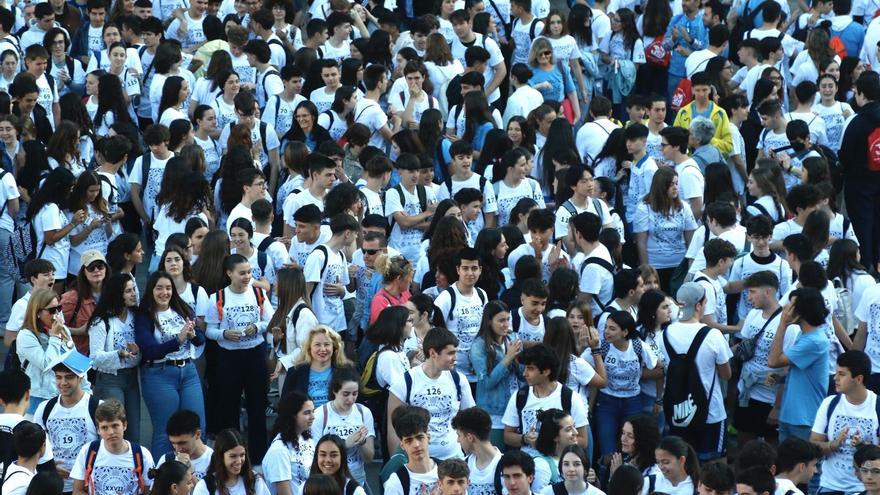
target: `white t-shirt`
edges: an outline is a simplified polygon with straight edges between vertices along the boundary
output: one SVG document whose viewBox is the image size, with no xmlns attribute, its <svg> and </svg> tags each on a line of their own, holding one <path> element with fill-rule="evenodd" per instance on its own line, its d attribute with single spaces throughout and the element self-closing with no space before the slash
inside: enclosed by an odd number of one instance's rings
<svg viewBox="0 0 880 495">
<path fill-rule="evenodd" d="M 87 449 L 89 443 L 98 439 L 95 422 L 90 416 L 88 406 L 91 395 L 84 392 L 82 398 L 73 407 L 64 407 L 59 399 L 51 411 L 45 425 L 43 421 L 44 410 L 49 401 L 42 402 L 34 412 L 33 421 L 46 430 L 48 439 L 52 442 L 55 461 L 57 466 L 71 471 L 72 477 L 74 467 L 82 448 Z M 73 477 L 64 480 L 64 491 L 71 491 L 73 487 Z"/>
<path fill-rule="evenodd" d="M 715 424 L 727 418 L 721 389 L 721 380 L 717 375 L 716 366 L 728 363 L 732 356 L 728 342 L 718 329 L 711 329 L 696 354 L 696 364 L 707 395 L 711 393 L 708 410 L 707 424 Z M 674 322 L 668 327 L 665 335 L 673 349 L 677 353 L 685 353 L 688 349 L 699 331 L 705 325 L 701 323 Z M 664 344 L 661 348 L 664 361 L 668 363 L 670 359 Z"/>
<path fill-rule="evenodd" d="M 210 468 L 210 463 L 214 450 L 210 447 L 205 445 L 205 450 L 198 458 L 190 458 L 190 464 L 193 469 L 193 473 L 197 481 L 203 479 Z M 161 466 L 166 460 L 167 454 L 160 457 L 156 463 L 157 468 Z"/>
<path fill-rule="evenodd" d="M 679 194 L 681 199 L 685 201 L 695 198 L 702 198 L 705 186 L 705 179 L 697 162 L 690 158 L 674 166 L 679 178 Z"/>
<path fill-rule="evenodd" d="M 204 32 L 203 25 L 205 18 L 204 14 L 198 19 L 193 19 L 188 10 L 183 13 L 186 24 L 186 36 L 180 36 L 178 32 L 180 25 L 180 19 L 175 18 L 168 27 L 165 34 L 166 38 L 180 41 L 183 49 L 191 49 L 205 42 L 207 39 Z"/>
<path fill-rule="evenodd" d="M 874 285 L 863 292 L 858 305 L 853 307 L 854 311 L 854 316 L 861 322 L 866 323 L 866 341 L 864 351 L 871 357 L 872 365 L 872 373 L 880 372 L 880 285 Z"/>
<path fill-rule="evenodd" d="M 496 41 L 479 33 L 473 33 L 475 38 L 473 42 L 465 44 L 457 37 L 452 41 L 451 46 L 452 56 L 460 61 L 463 66 L 466 66 L 465 53 L 467 48 L 471 46 L 479 46 L 485 48 L 489 53 L 490 57 L 483 73 L 485 84 L 488 86 L 494 78 L 495 74 L 495 67 L 504 62 L 504 58 L 499 46 Z M 491 94 L 487 95 L 488 101 L 491 104 L 500 98 L 500 90 L 496 88 Z M 538 17 L 537 13 L 534 8 L 535 6 L 533 3 L 533 13 Z"/>
<path fill-rule="evenodd" d="M 694 273 L 694 281 L 702 285 L 706 293 L 704 315 L 712 315 L 716 323 L 726 325 L 728 320 L 727 316 L 726 301 L 726 297 L 723 288 L 727 281 L 722 277 L 713 278 L 701 271 Z"/>
<path fill-rule="evenodd" d="M 613 345 L 608 345 L 608 352 L 602 359 L 606 369 L 607 385 L 600 390 L 604 394 L 621 398 L 630 398 L 638 396 L 641 391 L 640 379 L 642 368 L 652 369 L 657 366 L 658 358 L 646 343 L 641 342 L 641 356 L 637 356 L 634 341 L 627 341 L 628 346 L 625 351 L 621 351 Z M 595 363 L 592 353 L 584 353 L 584 358 L 591 364 Z"/>
<path fill-rule="evenodd" d="M 366 98 L 362 98 L 357 102 L 354 115 L 354 121 L 364 125 L 369 129 L 371 133 L 369 145 L 384 149 L 386 145 L 386 139 L 377 131 L 388 123 L 388 115 L 383 111 L 378 102 Z"/>
<path fill-rule="evenodd" d="M 304 485 L 309 476 L 309 472 L 315 453 L 314 439 L 306 439 L 300 436 L 296 446 L 291 443 L 285 443 L 278 434 L 272 441 L 263 459 L 263 471 L 267 482 L 273 484 L 279 482 L 289 482 L 291 490 L 294 495 L 300 495 Z"/>
<path fill-rule="evenodd" d="M 670 216 L 665 216 L 651 209 L 649 205 L 643 202 L 638 205 L 635 215 L 633 233 L 647 232 L 647 246 L 648 262 L 656 268 L 672 268 L 678 266 L 685 254 L 686 248 L 684 232 L 696 230 L 697 224 L 689 204 L 683 201 L 680 209 L 673 211 Z"/>
<path fill-rule="evenodd" d="M 775 369 L 768 367 L 768 358 L 773 339 L 778 330 L 781 313 L 773 316 L 768 323 L 761 309 L 751 309 L 744 321 L 741 332 L 743 339 L 752 339 L 764 329 L 763 333 L 757 343 L 753 357 L 743 364 L 743 371 L 738 382 L 740 397 L 746 396 L 751 399 L 768 404 L 774 404 L 775 402 L 778 385 L 768 385 L 765 380 L 770 373 L 774 373 Z M 783 350 L 791 346 L 796 340 L 798 332 L 786 330 L 783 342 Z"/>
<path fill-rule="evenodd" d="M 295 109 L 302 102 L 307 100 L 302 95 L 296 94 L 292 100 L 288 102 L 280 94 L 268 99 L 264 110 L 261 115 L 261 120 L 275 128 L 277 135 L 284 136 L 292 126 Z"/>
<path fill-rule="evenodd" d="M 15 463 L 11 463 L 9 467 L 5 469 L 5 476 L 2 485 L 2 495 L 25 495 L 32 478 L 36 475 L 36 471 L 31 471 L 26 468 Z"/>
<path fill-rule="evenodd" d="M 383 486 L 385 495 L 419 495 L 434 492 L 438 485 L 439 478 L 437 470 L 438 466 L 434 462 L 434 467 L 426 473 L 416 473 L 409 470 L 404 464 L 403 468 L 407 470 L 409 475 L 409 489 L 408 493 L 404 493 L 402 485 L 396 472 L 391 474 Z"/>
<path fill-rule="evenodd" d="M 556 213 L 556 218 L 554 230 L 555 239 L 562 239 L 568 234 L 569 222 L 573 215 L 567 207 L 572 206 L 576 215 L 584 212 L 588 212 L 598 215 L 603 225 L 611 223 L 611 213 L 607 204 L 603 201 L 587 198 L 584 208 L 580 208 L 572 200 L 567 201 L 557 208 Z"/>
<path fill-rule="evenodd" d="M 53 230 L 61 230 L 70 223 L 67 215 L 63 214 L 56 203 L 49 202 L 35 215 L 32 223 L 37 239 L 37 244 L 35 253 L 39 258 L 50 261 L 53 265 L 56 277 L 63 278 L 67 272 L 70 247 L 69 234 L 59 238 L 54 244 L 48 245 L 44 244 L 45 232 Z"/>
<path fill-rule="evenodd" d="M 576 143 L 579 155 L 583 159 L 587 159 L 590 161 L 600 153 L 610 135 L 618 126 L 610 120 L 603 118 L 583 125 L 578 131 L 576 137 Z"/>
<path fill-rule="evenodd" d="M 497 218 L 497 225 L 507 225 L 512 210 L 518 201 L 523 198 L 529 198 L 534 200 L 538 204 L 538 208 L 546 208 L 540 184 L 531 177 L 527 177 L 516 186 L 510 187 L 502 180 L 497 181 L 493 185 L 497 206 L 496 210 Z"/>
<path fill-rule="evenodd" d="M 325 403 L 324 405 L 316 409 L 311 431 L 312 438 L 319 439 L 326 434 L 335 434 L 344 440 L 363 427 L 367 427 L 367 437 L 375 437 L 374 418 L 370 409 L 360 404 L 355 404 L 347 415 L 343 416 L 329 403 Z M 346 465 L 357 479 L 358 474 L 363 474 L 365 469 L 363 457 L 358 446 L 347 449 Z"/>
<path fill-rule="evenodd" d="M 207 325 L 207 337 L 218 341 L 220 346 L 228 350 L 250 349 L 259 346 L 264 340 L 262 334 L 265 330 L 265 323 L 270 320 L 274 312 L 267 296 L 262 302 L 262 308 L 258 304 L 257 297 L 253 288 L 249 286 L 240 294 L 234 292 L 229 288 L 223 289 L 223 317 L 220 321 L 217 308 L 217 294 L 211 294 L 205 321 Z M 235 330 L 243 333 L 239 341 L 227 340 L 222 334 L 227 330 Z M 259 331 L 249 336 L 243 335 L 245 328 L 251 324 L 257 325 Z"/>
<path fill-rule="evenodd" d="M 8 172 L 2 174 L 2 179 L 0 179 L 0 204 L 3 209 L 2 217 L 0 215 L 0 228 L 12 232 L 14 228 L 13 220 L 8 210 L 8 201 L 19 198 L 20 196 L 15 178 L 13 174 Z"/>
<path fill-rule="evenodd" d="M 513 280 L 512 276 L 515 272 L 515 267 L 520 258 L 527 255 L 535 256 L 536 255 L 534 246 L 527 241 L 508 254 L 508 266 L 511 276 L 511 280 Z M 555 245 L 549 242 L 541 254 L 542 270 L 542 279 L 545 284 L 549 282 L 551 272 L 550 267 L 550 254 Z M 568 254 L 563 251 L 560 254 L 560 258 L 565 260 L 564 266 L 570 265 L 570 258 Z"/>
<path fill-rule="evenodd" d="M 828 409 L 835 396 L 826 397 L 819 406 L 812 428 L 812 432 L 826 435 L 830 441 L 834 439 L 845 429 L 849 429 L 840 447 L 826 456 L 822 464 L 820 483 L 821 488 L 826 491 L 841 491 L 847 493 L 861 492 L 865 488 L 858 479 L 853 468 L 853 456 L 856 449 L 852 444 L 853 437 L 858 435 L 863 443 L 876 444 L 880 439 L 877 434 L 879 423 L 877 418 L 876 407 L 877 396 L 868 389 L 866 399 L 860 404 L 851 404 L 845 395 L 841 395 L 835 407 L 828 418 Z"/>
<path fill-rule="evenodd" d="M 280 140 L 274 128 L 267 124 L 264 126 L 256 121 L 251 129 L 251 142 L 255 147 L 258 142 L 261 147 L 260 162 L 264 166 L 269 163 L 269 152 L 280 148 Z M 232 126 L 228 125 L 222 129 L 219 141 L 225 151 L 228 139 Z M 265 126 L 265 139 L 261 131 Z M 234 120 L 237 124 L 238 119 Z"/>
<path fill-rule="evenodd" d="M 562 399 L 561 394 L 563 386 L 556 381 L 554 390 L 546 397 L 535 397 L 533 387 L 529 387 L 527 399 L 521 414 L 517 409 L 516 394 L 511 396 L 506 407 L 502 420 L 504 425 L 518 429 L 524 433 L 532 431 L 537 432 L 540 428 L 536 417 L 539 412 L 553 408 L 562 409 Z M 576 428 L 586 427 L 589 423 L 587 407 L 578 393 L 572 393 L 571 409 L 570 413 Z M 523 450 L 531 454 L 538 452 L 529 446 L 524 446 Z"/>
<path fill-rule="evenodd" d="M 614 264 L 609 251 L 605 245 L 598 243 L 596 247 L 589 253 L 585 253 L 584 262 L 578 269 L 580 275 L 579 292 L 592 295 L 591 300 L 591 306 L 593 314 L 598 316 L 602 311 L 602 307 L 613 299 L 614 279 L 614 275 L 605 267 L 595 262 L 585 263 L 593 258 L 604 261 L 613 266 Z"/>
<path fill-rule="evenodd" d="M 452 419 L 461 409 L 473 407 L 475 403 L 465 376 L 457 371 L 444 371 L 435 379 L 428 377 L 420 365 L 409 370 L 412 383 L 408 393 L 404 374 L 393 378 L 388 391 L 402 402 L 414 406 L 422 407 L 428 410 L 431 416 L 428 429 L 430 436 L 429 450 L 432 457 L 441 459 L 456 458 L 463 458 L 460 444 L 458 443 L 456 431 L 451 427 Z M 459 373 L 458 390 L 451 373 Z"/>
<path fill-rule="evenodd" d="M 130 442 L 124 441 L 129 448 L 121 454 L 113 454 L 107 450 L 104 441 L 101 441 L 93 466 L 90 480 L 85 480 L 86 462 L 89 449 L 88 442 L 80 449 L 70 473 L 70 479 L 84 481 L 88 487 L 94 486 L 94 493 L 114 493 L 118 495 L 138 495 L 140 491 L 138 476 L 134 472 L 135 464 Z M 141 447 L 144 474 L 153 468 L 154 464 L 152 455 L 145 447 Z M 152 480 L 145 474 L 142 476 L 144 484 L 148 487 L 152 486 Z"/>
<path fill-rule="evenodd" d="M 382 388 L 387 388 L 396 378 L 403 375 L 403 373 L 410 369 L 410 363 L 404 351 L 398 351 L 388 350 L 390 351 L 378 353 L 376 361 L 376 371 L 377 381 Z"/>
<path fill-rule="evenodd" d="M 450 287 L 455 293 L 455 308 L 451 308 L 451 297 L 448 291 L 441 292 L 434 303 L 446 323 L 447 327 L 459 340 L 458 351 L 456 361 L 456 368 L 466 376 L 469 381 L 476 381 L 476 376 L 470 362 L 469 351 L 478 332 L 482 321 L 483 309 L 488 298 L 483 289 L 475 287 L 470 296 L 465 296 L 460 292 L 457 281 Z M 448 319 L 451 309 L 452 319 Z"/>
<path fill-rule="evenodd" d="M 418 194 L 418 185 L 412 192 L 401 186 L 388 190 L 385 195 L 385 215 L 390 223 L 395 212 L 402 212 L 409 216 L 416 216 L 422 212 Z M 399 223 L 394 222 L 389 239 L 388 245 L 397 250 L 412 263 L 417 262 L 419 255 L 419 248 L 423 234 L 422 229 L 412 228 L 403 228 Z M 428 205 L 435 200 L 434 195 L 431 190 L 426 188 L 425 192 Z M 403 191 L 403 201 L 401 201 L 400 191 Z"/>
<path fill-rule="evenodd" d="M 239 476 L 235 485 L 231 487 L 227 486 L 226 489 L 229 495 L 248 495 L 242 478 Z M 255 485 L 255 495 L 270 495 L 270 491 L 267 487 L 263 477 L 258 476 Z M 193 491 L 193 495 L 216 495 L 220 492 L 211 493 L 208 491 L 206 482 L 204 480 L 200 480 L 196 485 Z"/>
<path fill-rule="evenodd" d="M 143 198 L 143 207 L 148 217 L 153 218 L 155 206 L 155 199 L 159 192 L 166 164 L 174 156 L 170 153 L 167 159 L 160 159 L 150 152 L 150 161 L 147 178 L 143 177 L 142 163 L 144 156 L 142 155 L 136 158 L 133 164 L 129 180 L 130 184 L 137 184 L 141 186 L 141 191 Z"/>
<path fill-rule="evenodd" d="M 469 470 L 469 483 L 467 493 L 470 495 L 495 495 L 495 474 L 498 463 L 503 455 L 496 447 L 492 460 L 481 470 L 477 464 L 477 460 L 475 454 L 470 454 L 466 456 L 466 460 Z"/>
<path fill-rule="evenodd" d="M 765 258 L 759 257 L 753 253 L 749 254 L 733 261 L 728 281 L 735 281 L 744 280 L 754 273 L 762 271 L 770 271 L 776 275 L 781 286 L 777 292 L 777 297 L 781 298 L 782 294 L 786 293 L 791 284 L 792 274 L 791 268 L 786 260 L 775 254 L 771 253 L 771 256 Z M 744 288 L 741 294 L 741 297 L 737 307 L 737 312 L 740 319 L 744 318 L 753 307 L 749 301 L 747 296 L 748 290 Z"/>
<path fill-rule="evenodd" d="M 347 327 L 343 305 L 343 294 L 328 295 L 324 293 L 325 284 L 341 284 L 346 286 L 350 283 L 348 269 L 348 263 L 343 252 L 325 246 L 325 249 L 315 249 L 308 255 L 303 269 L 306 282 L 311 282 L 316 284 L 311 295 L 312 308 L 319 321 L 329 326 L 338 332 L 345 331 Z"/>
</svg>

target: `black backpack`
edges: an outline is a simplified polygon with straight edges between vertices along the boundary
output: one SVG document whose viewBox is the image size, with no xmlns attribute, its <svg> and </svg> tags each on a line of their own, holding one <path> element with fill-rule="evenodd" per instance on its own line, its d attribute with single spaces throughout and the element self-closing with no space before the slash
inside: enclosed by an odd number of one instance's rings
<svg viewBox="0 0 880 495">
<path fill-rule="evenodd" d="M 17 460 L 17 455 L 14 448 L 13 439 L 13 428 L 4 425 L 0 425 L 0 463 L 4 467 L 2 468 L 3 478 L 0 478 L 0 483 L 5 477 L 5 473 L 11 463 Z"/>
<path fill-rule="evenodd" d="M 686 429 L 692 427 L 699 427 L 706 424 L 711 399 L 711 395 L 715 385 L 715 377 L 707 394 L 702 381 L 696 361 L 697 352 L 710 331 L 710 327 L 704 326 L 699 330 L 685 354 L 676 353 L 669 342 L 668 331 L 664 332 L 663 339 L 669 359 L 666 377 L 666 388 L 663 400 L 664 415 L 671 428 Z"/>
<path fill-rule="evenodd" d="M 772 0 L 766 0 L 752 10 L 750 7 L 749 2 L 747 2 L 743 11 L 743 15 L 738 18 L 735 25 L 730 32 L 729 41 L 729 59 L 736 64 L 741 65 L 737 52 L 739 45 L 745 38 L 746 34 L 753 29 L 757 27 L 755 21 L 757 15 L 761 13 Z"/>
<path fill-rule="evenodd" d="M 446 321 L 452 321 L 454 318 L 454 311 L 456 303 L 456 292 L 451 285 L 444 290 L 449 294 L 450 298 L 450 308 L 446 317 Z M 474 290 L 477 294 L 482 304 L 484 305 L 488 302 L 488 298 L 484 290 L 478 287 L 474 287 Z"/>
<path fill-rule="evenodd" d="M 520 388 L 517 392 L 515 401 L 518 417 L 520 421 L 520 432 L 524 434 L 528 433 L 522 430 L 524 426 L 523 411 L 527 402 L 530 386 L 527 385 Z M 568 387 L 562 384 L 557 384 L 562 387 L 560 395 L 561 405 L 561 409 L 564 411 L 571 411 L 573 391 Z"/>
</svg>

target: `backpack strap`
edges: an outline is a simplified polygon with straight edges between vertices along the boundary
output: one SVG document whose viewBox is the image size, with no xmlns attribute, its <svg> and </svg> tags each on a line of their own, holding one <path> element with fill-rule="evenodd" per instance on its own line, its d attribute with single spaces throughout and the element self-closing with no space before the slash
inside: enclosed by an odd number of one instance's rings
<svg viewBox="0 0 880 495">
<path fill-rule="evenodd" d="M 494 484 L 495 494 L 501 494 L 503 493 L 501 464 L 498 462 L 495 469 L 493 479 Z"/>
<path fill-rule="evenodd" d="M 223 320 L 224 295 L 225 288 L 219 290 L 216 294 L 216 306 L 218 314 L 218 320 Z"/>
<path fill-rule="evenodd" d="M 322 412 L 323 410 L 322 429 L 322 434 L 325 429 L 326 429 L 328 422 L 328 418 L 329 408 L 328 406 L 329 402 L 321 406 Z"/>
<path fill-rule="evenodd" d="M 523 410 L 527 402 L 529 390 L 529 386 L 527 385 L 520 388 L 517 392 L 515 402 L 518 415 L 520 422 L 520 433 L 524 433 L 524 429 Z"/>
<path fill-rule="evenodd" d="M 521 317 L 519 309 L 517 309 L 512 311 L 511 316 L 511 331 L 514 333 L 518 333 L 520 328 L 521 324 L 522 317 Z"/>
<path fill-rule="evenodd" d="M 258 266 L 260 270 L 262 276 L 265 276 L 267 264 L 268 264 L 268 258 L 267 254 L 265 250 L 257 250 L 258 262 Z"/>
<path fill-rule="evenodd" d="M 395 473 L 397 475 L 402 488 L 402 494 L 407 495 L 410 493 L 410 476 L 408 471 L 405 465 L 402 465 Z"/>
<path fill-rule="evenodd" d="M 141 190 L 141 197 L 145 196 L 145 193 L 148 186 L 149 172 L 151 164 L 151 159 L 152 153 L 148 149 L 142 156 L 141 170 L 142 176 L 141 181 L 143 182 Z"/>
<path fill-rule="evenodd" d="M 452 284 L 444 290 L 450 295 L 450 308 L 447 315 L 447 322 L 454 320 L 454 312 L 456 301 L 456 294 L 454 290 Z"/>
<path fill-rule="evenodd" d="M 841 400 L 842 394 L 837 393 L 831 400 L 826 411 L 826 426 L 825 431 L 826 437 L 829 433 L 830 429 L 830 422 L 834 411 Z"/>
<path fill-rule="evenodd" d="M 321 113 L 328 116 L 329 122 L 327 129 L 328 131 L 332 128 L 335 121 L 335 118 L 331 109 L 328 109 Z"/>
<path fill-rule="evenodd" d="M 460 376 L 457 370 L 454 368 L 450 370 L 451 376 L 456 389 L 458 402 L 461 403 L 462 397 L 462 389 L 460 380 Z M 880 418 L 880 416 L 877 417 Z"/>
<path fill-rule="evenodd" d="M 259 308 L 261 318 L 264 312 L 263 307 L 266 298 L 265 294 L 261 288 L 255 286 L 251 286 L 253 291 L 256 299 L 257 305 Z"/>
<path fill-rule="evenodd" d="M 606 222 L 604 217 L 604 213 L 602 207 L 601 200 L 598 198 L 592 198 L 592 203 L 597 215 L 600 219 L 600 226 L 608 222 Z"/>
<path fill-rule="evenodd" d="M 427 210 L 428 203 L 427 200 L 427 192 L 426 187 L 420 184 L 416 186 L 416 190 L 421 210 L 423 212 Z"/>
<path fill-rule="evenodd" d="M 260 121 L 259 127 L 259 131 L 262 145 L 264 153 L 268 156 L 269 151 L 267 145 L 267 130 L 268 124 L 264 122 Z"/>
<path fill-rule="evenodd" d="M 566 489 L 565 490 L 564 482 L 558 482 L 551 485 L 552 489 L 553 495 L 568 495 L 568 493 Z"/>
<path fill-rule="evenodd" d="M 348 479 L 346 482 L 345 486 L 344 495 L 354 495 L 355 491 L 359 487 L 357 483 L 352 479 Z"/>
<path fill-rule="evenodd" d="M 95 424 L 95 414 L 97 409 L 101 402 L 99 398 L 93 394 L 89 398 L 88 405 L 89 419 Z"/>
<path fill-rule="evenodd" d="M 43 411 L 42 418 L 43 427 L 47 429 L 47 422 L 50 416 L 52 411 L 58 402 L 60 397 L 56 396 L 47 401 Z"/>
<path fill-rule="evenodd" d="M 138 482 L 139 494 L 144 494 L 146 493 L 144 477 L 144 469 L 143 452 L 141 446 L 135 442 L 130 442 L 130 446 L 132 453 L 134 466 L 133 471 L 137 478 Z"/>
<path fill-rule="evenodd" d="M 563 384 L 558 385 L 562 387 L 560 395 L 561 404 L 563 411 L 570 411 L 571 409 L 573 395 L 573 391 L 568 387 Z"/>
<path fill-rule="evenodd" d="M 319 273 L 319 279 L 322 280 L 329 261 L 329 252 L 328 248 L 324 245 L 319 245 L 312 251 L 321 251 L 324 255 L 324 260 L 321 269 Z M 322 282 L 318 282 L 314 286 L 310 295 L 310 298 L 313 299 L 318 286 Z"/>
<path fill-rule="evenodd" d="M 405 383 L 406 389 L 406 399 L 404 402 L 409 405 L 411 398 L 411 391 L 413 382 L 409 369 L 403 375 Z M 408 491 L 403 492 L 408 494 Z"/>
<path fill-rule="evenodd" d="M 652 474 L 648 475 L 648 492 L 647 492 L 649 495 L 655 491 L 656 481 L 656 474 Z"/>
<path fill-rule="evenodd" d="M 94 469 L 95 461 L 100 447 L 101 439 L 91 442 L 89 445 L 86 458 L 84 481 L 88 489 L 88 493 L 95 493 L 94 487 L 94 483 L 91 478 Z"/>
</svg>

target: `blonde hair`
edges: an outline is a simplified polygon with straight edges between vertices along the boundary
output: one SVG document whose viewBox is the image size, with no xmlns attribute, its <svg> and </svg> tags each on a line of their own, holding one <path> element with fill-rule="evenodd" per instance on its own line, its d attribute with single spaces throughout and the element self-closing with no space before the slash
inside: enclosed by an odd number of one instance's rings
<svg viewBox="0 0 880 495">
<path fill-rule="evenodd" d="M 41 331 L 37 316 L 41 310 L 45 309 L 53 299 L 59 299 L 57 295 L 52 289 L 46 288 L 41 288 L 33 290 L 26 309 L 24 323 L 22 329 L 27 329 L 38 335 Z"/>
<path fill-rule="evenodd" d="M 312 359 L 310 352 L 310 348 L 316 335 L 324 335 L 329 338 L 333 347 L 332 366 L 336 367 L 349 366 L 352 364 L 344 354 L 342 339 L 338 333 L 327 325 L 320 324 L 310 331 L 296 360 L 295 365 L 306 364 L 311 365 Z"/>
<path fill-rule="evenodd" d="M 539 67 L 538 54 L 548 49 L 551 52 L 550 57 L 550 63 L 555 65 L 555 56 L 552 45 L 550 43 L 546 38 L 536 38 L 531 47 L 528 58 L 528 64 L 532 67 Z"/>
<path fill-rule="evenodd" d="M 401 278 L 414 273 L 414 269 L 411 263 L 403 255 L 389 256 L 386 253 L 378 256 L 374 264 L 376 270 L 383 275 L 383 283 L 390 283 Z"/>
</svg>

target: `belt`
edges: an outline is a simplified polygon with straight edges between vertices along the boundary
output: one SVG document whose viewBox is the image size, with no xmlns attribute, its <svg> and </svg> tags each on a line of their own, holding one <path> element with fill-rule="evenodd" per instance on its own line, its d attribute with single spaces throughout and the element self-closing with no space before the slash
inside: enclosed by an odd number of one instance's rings
<svg viewBox="0 0 880 495">
<path fill-rule="evenodd" d="M 168 366 L 175 366 L 181 368 L 185 367 L 191 360 L 190 358 L 176 360 L 172 359 L 168 359 L 160 361 L 149 361 L 145 364 L 149 367 Z"/>
</svg>

